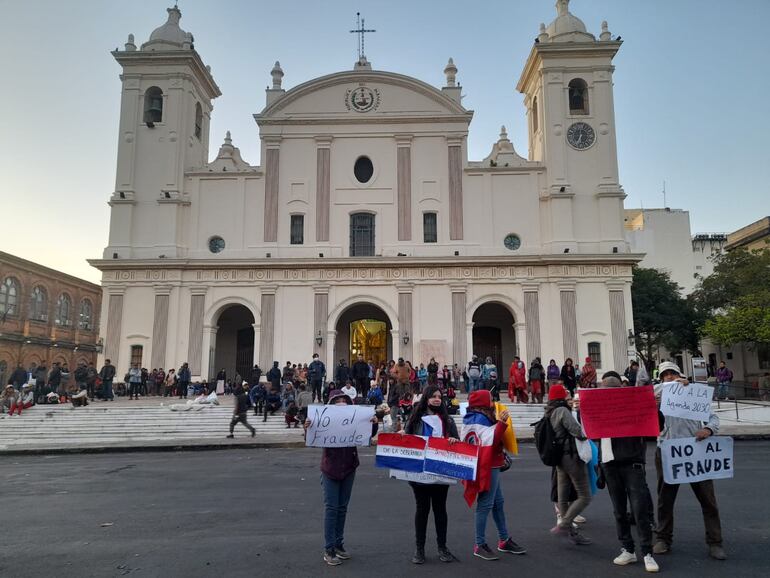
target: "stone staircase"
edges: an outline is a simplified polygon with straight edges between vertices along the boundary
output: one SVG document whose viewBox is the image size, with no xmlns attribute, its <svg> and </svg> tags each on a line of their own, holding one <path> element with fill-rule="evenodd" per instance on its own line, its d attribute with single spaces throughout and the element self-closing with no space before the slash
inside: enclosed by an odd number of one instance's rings
<svg viewBox="0 0 770 578">
<path fill-rule="evenodd" d="M 236 425 L 235 440 L 225 439 L 232 414 L 232 400 L 226 397 L 222 405 L 207 407 L 200 411 L 172 412 L 167 406 L 176 401 L 162 402 L 155 398 L 133 402 L 123 399 L 113 402 L 95 402 L 84 408 L 74 408 L 70 405 L 37 405 L 25 411 L 22 416 L 0 415 L 0 451 L 72 451 L 103 448 L 140 448 L 176 446 L 224 446 L 254 442 L 269 445 L 288 445 L 301 444 L 303 439 L 301 428 L 287 430 L 282 413 L 271 417 L 265 422 L 261 416 L 249 415 L 249 421 L 257 430 L 257 437 L 252 439 L 242 425 Z M 531 437 L 532 428 L 528 425 L 542 417 L 543 405 L 508 404 L 518 438 Z M 462 418 L 458 415 L 454 417 L 459 427 Z"/>
</svg>

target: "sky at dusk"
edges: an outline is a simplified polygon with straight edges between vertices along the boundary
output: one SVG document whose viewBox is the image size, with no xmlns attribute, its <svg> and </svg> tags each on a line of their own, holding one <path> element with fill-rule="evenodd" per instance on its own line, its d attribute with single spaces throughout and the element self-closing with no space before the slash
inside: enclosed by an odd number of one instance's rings
<svg viewBox="0 0 770 578">
<path fill-rule="evenodd" d="M 767 42 L 762 23 L 770 21 L 769 0 L 738 0 L 728 3 L 705 0 L 572 0 L 569 8 L 597 36 L 603 19 L 624 42 L 615 60 L 615 99 L 620 173 L 628 208 L 663 206 L 662 183 L 666 180 L 668 206 L 690 210 L 693 232 L 728 232 L 770 214 L 770 115 L 767 111 L 770 82 Z M 475 111 L 468 142 L 469 160 L 480 160 L 488 154 L 504 123 L 519 154 L 527 153 L 525 109 L 515 86 L 541 22 L 549 23 L 556 15 L 554 0 L 523 0 L 464 2 L 449 0 L 350 0 L 277 2 L 180 0 L 181 27 L 194 34 L 196 47 L 224 94 L 214 102 L 209 155 L 214 157 L 227 129 L 247 162 L 259 164 L 259 137 L 252 114 L 262 109 L 273 63 L 279 59 L 285 74 L 282 86 L 287 89 L 318 76 L 350 69 L 356 59 L 355 14 L 360 10 L 375 33 L 366 36 L 366 53 L 374 68 L 413 76 L 439 87 L 444 85 L 443 67 L 453 56 L 464 91 L 464 106 Z M 119 66 L 110 54 L 134 32 L 137 46 L 146 41 L 153 29 L 165 22 L 169 0 L 100 0 L 38 1 L 0 0 L 0 51 L 4 57 L 0 126 L 0 199 L 5 227 L 0 249 L 98 283 L 100 274 L 84 260 L 100 257 L 108 238 L 109 216 L 108 198 L 114 189 L 120 97 Z"/>
</svg>

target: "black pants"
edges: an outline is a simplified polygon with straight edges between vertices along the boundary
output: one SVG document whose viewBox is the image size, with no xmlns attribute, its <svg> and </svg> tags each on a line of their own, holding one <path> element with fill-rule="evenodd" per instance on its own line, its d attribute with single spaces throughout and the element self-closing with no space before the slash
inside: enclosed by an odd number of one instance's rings
<svg viewBox="0 0 770 578">
<path fill-rule="evenodd" d="M 94 382 L 88 382 L 87 385 L 87 394 L 89 398 L 93 401 L 93 400 L 95 396 L 95 386 Z"/>
<path fill-rule="evenodd" d="M 631 553 L 635 552 L 634 540 L 631 531 L 631 524 L 627 512 L 627 505 L 630 500 L 631 510 L 635 519 L 642 556 L 652 553 L 652 528 L 653 522 L 651 512 L 652 499 L 646 481 L 645 468 L 644 464 L 618 464 L 612 462 L 601 465 L 604 475 L 608 492 L 612 501 L 618 539 L 625 550 Z"/>
<path fill-rule="evenodd" d="M 179 399 L 182 399 L 187 397 L 187 392 L 188 382 L 184 382 L 180 381 L 177 386 Z"/>
<path fill-rule="evenodd" d="M 282 404 L 275 402 L 273 403 L 266 403 L 264 409 L 264 420 L 262 421 L 267 421 L 268 411 L 273 416 L 280 408 Z"/>
<path fill-rule="evenodd" d="M 415 520 L 415 532 L 416 548 L 424 549 L 426 541 L 427 526 L 430 511 L 432 505 L 437 537 L 438 548 L 446 548 L 446 542 L 448 521 L 446 504 L 449 486 L 437 484 L 422 484 L 410 482 L 415 496 L 416 505 Z"/>
<path fill-rule="evenodd" d="M 311 380 L 310 384 L 311 384 L 312 400 L 314 403 L 317 399 L 319 403 L 322 402 L 322 392 L 323 380 Z"/>
<path fill-rule="evenodd" d="M 132 398 L 136 397 L 136 399 L 138 399 L 140 392 L 142 388 L 142 384 L 140 383 L 130 383 L 129 397 Z"/>
<path fill-rule="evenodd" d="M 255 402 L 254 411 L 254 415 L 259 415 L 263 412 L 265 404 L 264 400 L 256 400 Z"/>
<path fill-rule="evenodd" d="M 247 420 L 247 412 L 242 413 L 234 414 L 230 423 L 230 434 L 233 434 L 235 425 L 240 422 L 248 429 L 253 433 L 255 433 L 254 427 L 249 424 Z"/>
<path fill-rule="evenodd" d="M 366 400 L 370 386 L 370 381 L 368 377 L 366 378 L 358 378 L 354 381 L 356 381 L 356 388 L 361 396 Z"/>
</svg>

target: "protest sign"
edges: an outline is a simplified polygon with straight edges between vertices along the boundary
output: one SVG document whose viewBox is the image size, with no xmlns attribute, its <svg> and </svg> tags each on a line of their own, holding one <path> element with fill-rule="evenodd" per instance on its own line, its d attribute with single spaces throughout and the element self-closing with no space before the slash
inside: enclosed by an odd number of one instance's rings
<svg viewBox="0 0 770 578">
<path fill-rule="evenodd" d="M 306 447 L 340 447 L 369 446 L 372 430 L 371 420 L 374 416 L 374 406 L 336 405 L 310 405 L 307 418 L 312 422 L 306 433 Z"/>
<path fill-rule="evenodd" d="M 664 481 L 668 484 L 692 483 L 710 479 L 719 479 L 732 478 L 734 471 L 733 448 L 733 438 L 720 436 L 712 436 L 697 442 L 695 438 L 686 438 L 666 440 L 661 440 L 660 447 Z"/>
<path fill-rule="evenodd" d="M 382 467 L 409 472 L 423 472 L 425 454 L 426 438 L 420 436 L 383 433 L 378 436 L 375 463 L 376 467 Z"/>
<path fill-rule="evenodd" d="M 714 388 L 705 384 L 695 383 L 684 385 L 679 382 L 674 381 L 663 384 L 660 409 L 664 415 L 708 422 L 711 412 L 711 404 Z"/>
<path fill-rule="evenodd" d="M 424 472 L 410 472 L 392 469 L 390 471 L 390 478 L 424 484 L 456 485 L 457 481 L 456 479 L 432 474 Z"/>
<path fill-rule="evenodd" d="M 579 389 L 581 419 L 587 436 L 592 439 L 631 437 L 641 436 L 654 437 L 659 433 L 658 415 L 652 386 L 644 386 L 615 388 Z"/>
<path fill-rule="evenodd" d="M 424 472 L 465 480 L 475 480 L 476 474 L 479 447 L 463 442 L 450 443 L 446 438 L 430 437 L 425 451 Z"/>
</svg>

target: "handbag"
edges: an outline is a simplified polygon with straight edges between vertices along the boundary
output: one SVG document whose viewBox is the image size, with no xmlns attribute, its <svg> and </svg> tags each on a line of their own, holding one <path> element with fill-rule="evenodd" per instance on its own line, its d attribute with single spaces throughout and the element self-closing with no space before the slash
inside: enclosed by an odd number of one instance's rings
<svg viewBox="0 0 770 578">
<path fill-rule="evenodd" d="M 503 453 L 504 457 L 504 463 L 502 467 L 500 468 L 500 472 L 504 472 L 510 469 L 512 465 L 512 461 L 511 457 L 505 452 Z"/>
</svg>

